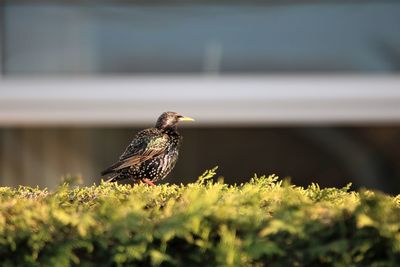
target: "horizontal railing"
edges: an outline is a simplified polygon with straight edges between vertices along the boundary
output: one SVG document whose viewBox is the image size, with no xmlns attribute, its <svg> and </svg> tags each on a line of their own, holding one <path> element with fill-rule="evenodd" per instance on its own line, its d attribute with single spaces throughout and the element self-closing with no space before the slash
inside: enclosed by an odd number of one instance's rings
<svg viewBox="0 0 400 267">
<path fill-rule="evenodd" d="M 48 79 L 14 78 L 0 79 L 0 126 L 29 126 L 46 125 L 50 126 L 69 125 L 87 125 L 102 126 L 151 124 L 162 111 L 173 110 L 197 119 L 196 125 L 260 125 L 283 124 L 352 124 L 375 123 L 400 123 L 400 76 L 371 75 L 365 76 L 334 76 L 308 75 L 306 76 L 221 76 L 217 77 L 201 76 L 166 76 L 67 78 Z"/>
</svg>

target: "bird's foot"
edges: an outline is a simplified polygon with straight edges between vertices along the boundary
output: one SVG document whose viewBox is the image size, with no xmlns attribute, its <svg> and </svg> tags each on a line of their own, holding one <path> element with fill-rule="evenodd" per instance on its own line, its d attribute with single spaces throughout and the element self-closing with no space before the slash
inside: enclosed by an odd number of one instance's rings
<svg viewBox="0 0 400 267">
<path fill-rule="evenodd" d="M 141 181 L 149 185 L 150 186 L 156 186 L 153 182 L 146 178 L 142 179 L 141 180 Z"/>
</svg>

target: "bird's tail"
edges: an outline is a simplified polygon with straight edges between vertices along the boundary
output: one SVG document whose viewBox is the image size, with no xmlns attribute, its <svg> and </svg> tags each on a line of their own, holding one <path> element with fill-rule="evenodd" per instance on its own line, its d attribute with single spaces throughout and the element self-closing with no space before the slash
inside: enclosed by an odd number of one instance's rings
<svg viewBox="0 0 400 267">
<path fill-rule="evenodd" d="M 101 176 L 108 178 L 105 181 L 106 183 L 120 181 L 118 180 L 122 180 L 122 178 L 119 173 L 115 172 L 114 171 L 112 168 L 109 168 L 101 172 Z"/>
<path fill-rule="evenodd" d="M 107 183 L 111 182 L 115 182 L 119 180 L 118 177 L 118 175 L 116 175 L 104 181 Z"/>
<path fill-rule="evenodd" d="M 115 171 L 115 167 L 119 166 L 117 162 L 116 164 L 114 164 L 108 168 L 104 170 L 101 172 L 101 176 L 108 176 L 108 179 L 104 181 L 107 182 L 115 182 L 119 180 L 121 180 L 118 173 L 116 172 Z"/>
</svg>

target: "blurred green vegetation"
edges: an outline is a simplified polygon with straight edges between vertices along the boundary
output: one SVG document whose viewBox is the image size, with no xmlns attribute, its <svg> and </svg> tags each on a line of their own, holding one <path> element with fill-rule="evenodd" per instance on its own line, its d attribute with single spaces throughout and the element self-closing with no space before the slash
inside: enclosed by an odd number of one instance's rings
<svg viewBox="0 0 400 267">
<path fill-rule="evenodd" d="M 332 188 L 321 189 L 316 183 L 306 188 L 295 186 L 282 182 L 274 175 L 267 177 L 255 177 L 247 183 L 233 186 L 213 181 L 215 169 L 204 173 L 196 183 L 185 185 L 161 185 L 154 187 L 143 185 L 120 185 L 113 183 L 103 183 L 89 187 L 74 186 L 66 182 L 53 192 L 37 188 L 21 187 L 14 189 L 0 186 L 0 266 L 202 266 L 400 266 L 400 196 L 394 197 L 366 190 L 358 192 L 350 191 L 350 185 L 340 189 Z"/>
</svg>

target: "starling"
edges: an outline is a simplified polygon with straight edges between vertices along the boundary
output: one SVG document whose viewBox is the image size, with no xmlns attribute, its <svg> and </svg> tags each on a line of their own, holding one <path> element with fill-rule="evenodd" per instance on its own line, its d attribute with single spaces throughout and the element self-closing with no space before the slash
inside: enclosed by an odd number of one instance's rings
<svg viewBox="0 0 400 267">
<path fill-rule="evenodd" d="M 175 112 L 164 112 L 158 119 L 154 128 L 145 129 L 139 132 L 128 146 L 117 162 L 102 172 L 101 175 L 110 177 L 106 182 L 113 182 L 126 179 L 132 179 L 135 181 L 141 181 L 150 185 L 154 186 L 154 182 L 165 178 L 174 167 L 178 157 L 180 143 L 182 139 L 181 135 L 177 131 L 177 124 L 181 121 L 195 121 L 191 118 L 182 116 Z"/>
</svg>

